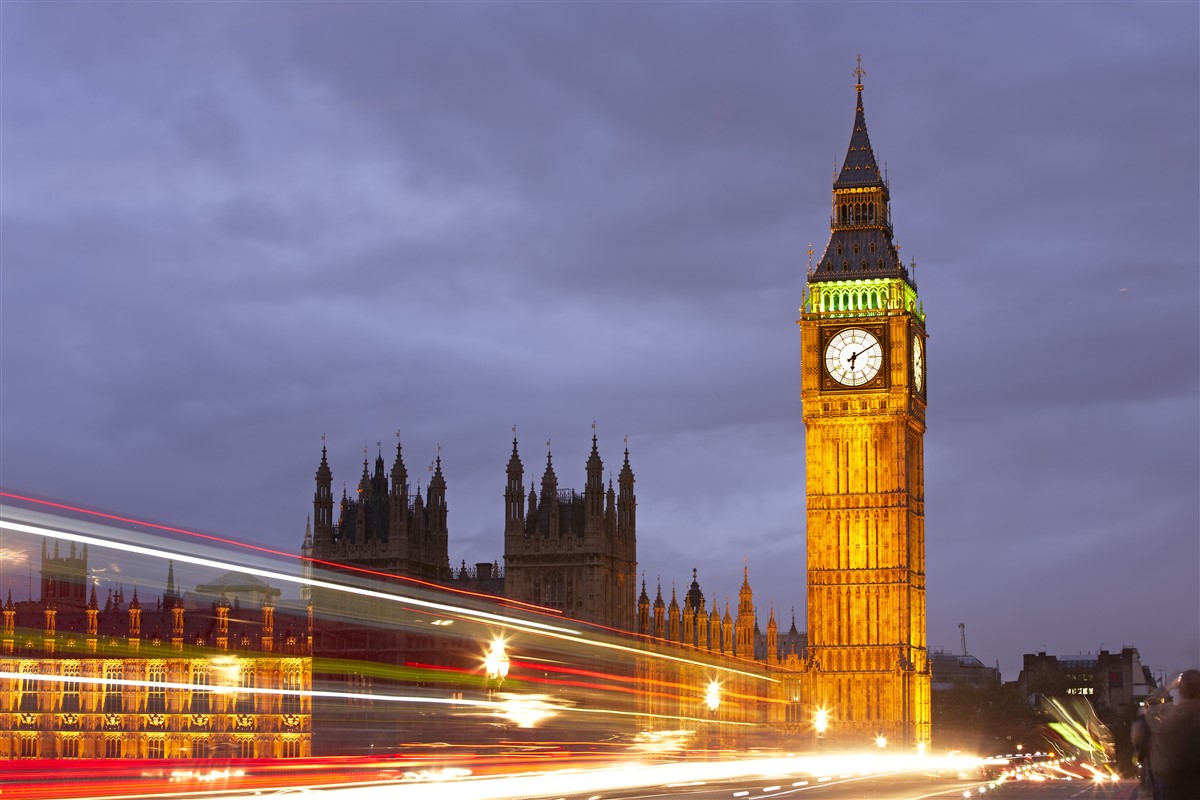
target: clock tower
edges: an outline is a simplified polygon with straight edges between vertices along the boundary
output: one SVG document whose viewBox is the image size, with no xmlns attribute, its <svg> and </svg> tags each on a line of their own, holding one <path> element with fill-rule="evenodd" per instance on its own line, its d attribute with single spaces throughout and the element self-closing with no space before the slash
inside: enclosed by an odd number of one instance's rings
<svg viewBox="0 0 1200 800">
<path fill-rule="evenodd" d="M 930 679 L 926 640 L 923 442 L 926 404 L 925 359 L 925 317 L 913 273 L 903 263 L 893 239 L 889 186 L 879 170 L 866 128 L 859 66 L 854 125 L 845 161 L 833 184 L 831 234 L 825 250 L 815 267 L 810 263 L 800 321 L 803 417 L 806 431 L 806 492 L 808 654 L 813 673 L 814 703 L 828 711 L 828 737 L 863 741 L 882 735 L 895 743 L 928 744 L 930 729 Z"/>
</svg>

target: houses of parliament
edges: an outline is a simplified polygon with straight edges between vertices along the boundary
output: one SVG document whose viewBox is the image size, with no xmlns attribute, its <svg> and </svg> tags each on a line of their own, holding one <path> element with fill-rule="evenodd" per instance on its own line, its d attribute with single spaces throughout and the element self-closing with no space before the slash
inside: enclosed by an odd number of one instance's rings
<svg viewBox="0 0 1200 800">
<path fill-rule="evenodd" d="M 600 442 L 594 433 L 582 469 L 582 490 L 562 487 L 550 452 L 537 482 L 529 478 L 515 435 L 504 475 L 503 563 L 449 563 L 448 489 L 439 452 L 426 487 L 412 487 L 400 443 L 387 465 L 381 449 L 372 464 L 364 459 L 356 487 L 335 500 L 328 450 L 320 450 L 311 517 L 300 549 L 305 570 L 341 565 L 519 601 L 637 640 L 638 647 L 670 657 L 630 668 L 645 685 L 694 685 L 694 656 L 735 664 L 740 673 L 770 678 L 735 690 L 750 700 L 720 712 L 730 721 L 760 725 L 786 737 L 810 730 L 813 710 L 830 709 L 838 739 L 868 741 L 879 735 L 916 746 L 930 741 L 930 664 L 926 645 L 923 439 L 927 390 L 925 316 L 912 270 L 901 261 L 892 232 L 890 186 L 880 171 L 867 131 L 860 68 L 852 132 L 843 165 L 833 181 L 829 240 L 816 264 L 810 262 L 800 310 L 801 410 L 805 428 L 806 624 L 782 631 L 774 609 L 755 606 L 749 565 L 744 568 L 736 608 L 707 600 L 695 570 L 680 565 L 682 594 L 638 581 L 636 482 L 627 446 L 616 478 L 606 481 Z M 43 550 L 41 598 L 16 609 L 8 601 L 0 643 L 0 672 L 67 675 L 137 674 L 140 688 L 111 701 L 105 691 L 72 689 L 72 681 L 0 685 L 0 757 L 198 754 L 218 748 L 272 758 L 334 752 L 339 738 L 376 735 L 367 716 L 354 728 L 322 733 L 345 720 L 304 696 L 321 674 L 314 662 L 413 648 L 420 656 L 396 654 L 395 664 L 436 663 L 439 656 L 423 639 L 353 639 L 353 606 L 338 609 L 347 624 L 322 629 L 322 605 L 335 602 L 328 593 L 306 589 L 307 612 L 290 617 L 283 631 L 267 596 L 253 609 L 231 610 L 227 601 L 216 600 L 194 630 L 173 587 L 144 611 L 145 598 L 85 598 L 78 564 Z M 241 679 L 300 690 L 294 702 L 286 692 L 261 696 L 257 706 L 200 709 L 197 695 L 178 687 L 213 678 L 216 660 L 238 655 Z M 644 691 L 637 726 L 654 729 L 686 716 L 675 701 Z M 160 674 L 174 689 L 156 691 Z M 158 643 L 147 658 L 147 638 Z"/>
</svg>

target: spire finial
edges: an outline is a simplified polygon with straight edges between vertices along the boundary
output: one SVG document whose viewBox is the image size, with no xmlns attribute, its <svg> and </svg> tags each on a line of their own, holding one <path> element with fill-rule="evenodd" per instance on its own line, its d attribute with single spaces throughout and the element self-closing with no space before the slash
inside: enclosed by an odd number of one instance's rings
<svg viewBox="0 0 1200 800">
<path fill-rule="evenodd" d="M 857 59 L 857 64 L 856 68 L 853 72 L 856 78 L 856 91 L 861 92 L 863 89 L 862 78 L 866 73 L 861 66 L 861 54 L 858 54 Z"/>
</svg>

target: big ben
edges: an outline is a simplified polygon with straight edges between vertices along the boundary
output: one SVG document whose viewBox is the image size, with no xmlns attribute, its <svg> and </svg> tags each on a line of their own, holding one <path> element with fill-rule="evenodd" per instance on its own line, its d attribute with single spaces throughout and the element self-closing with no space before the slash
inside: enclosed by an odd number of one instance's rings
<svg viewBox="0 0 1200 800">
<path fill-rule="evenodd" d="M 880 171 L 868 136 L 863 105 L 862 70 L 859 66 L 854 126 L 844 164 L 833 182 L 830 240 L 815 267 L 811 265 L 800 319 L 803 417 L 806 435 L 807 612 L 809 660 L 815 703 L 828 713 L 828 736 L 857 742 L 883 736 L 895 742 L 921 746 L 929 741 L 930 681 L 926 642 L 923 443 L 926 405 L 926 321 L 913 273 L 902 262 L 893 238 L 889 186 Z"/>
</svg>

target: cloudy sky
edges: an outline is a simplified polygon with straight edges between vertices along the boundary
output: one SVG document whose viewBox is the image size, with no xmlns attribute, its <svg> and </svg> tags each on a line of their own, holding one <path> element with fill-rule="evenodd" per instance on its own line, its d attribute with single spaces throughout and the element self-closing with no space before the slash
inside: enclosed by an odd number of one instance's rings
<svg viewBox="0 0 1200 800">
<path fill-rule="evenodd" d="M 415 479 L 440 450 L 449 487 L 451 562 L 502 559 L 504 470 L 516 424 L 528 481 L 541 475 L 549 438 L 561 486 L 581 489 L 594 420 L 606 469 L 618 470 L 626 435 L 637 480 L 639 568 L 668 591 L 698 569 L 707 596 L 735 596 L 745 559 L 758 602 L 804 624 L 804 472 L 797 319 L 810 243 L 819 255 L 827 240 L 832 173 L 844 157 L 853 119 L 855 55 L 862 53 L 865 110 L 876 154 L 889 168 L 896 236 L 906 260 L 914 258 L 928 325 L 927 537 L 929 646 L 958 650 L 961 621 L 972 653 L 1015 679 L 1023 652 L 1082 653 L 1133 644 L 1156 672 L 1200 663 L 1200 319 L 1198 6 L 1194 3 L 1001 4 L 97 3 L 2 4 L 0 485 L 294 551 L 302 540 L 324 433 L 336 486 L 355 487 L 365 447 L 391 453 L 399 431 Z"/>
</svg>

